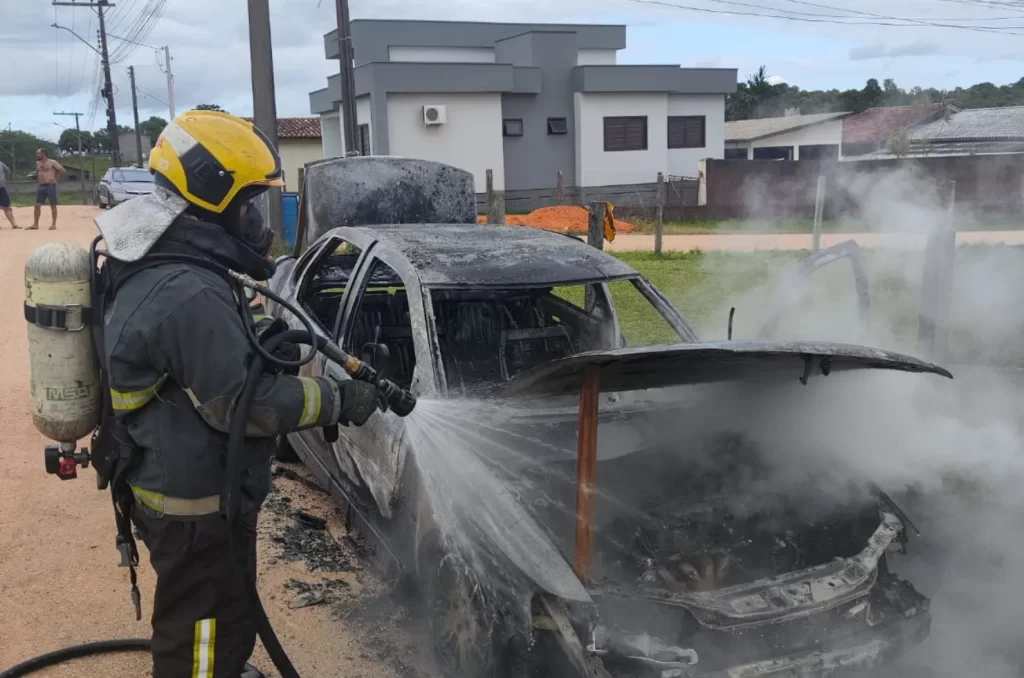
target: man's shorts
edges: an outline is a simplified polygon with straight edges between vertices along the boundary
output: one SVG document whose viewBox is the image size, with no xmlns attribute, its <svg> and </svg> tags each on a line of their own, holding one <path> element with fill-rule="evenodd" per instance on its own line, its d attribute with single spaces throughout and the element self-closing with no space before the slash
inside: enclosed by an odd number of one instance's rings
<svg viewBox="0 0 1024 678">
<path fill-rule="evenodd" d="M 57 197 L 57 184 L 41 184 L 37 186 L 36 197 L 36 205 L 42 205 L 48 203 L 54 207 L 58 204 Z"/>
<path fill-rule="evenodd" d="M 5 209 L 11 207 L 11 201 L 8 193 L 6 187 L 0 185 L 0 209 Z"/>
</svg>

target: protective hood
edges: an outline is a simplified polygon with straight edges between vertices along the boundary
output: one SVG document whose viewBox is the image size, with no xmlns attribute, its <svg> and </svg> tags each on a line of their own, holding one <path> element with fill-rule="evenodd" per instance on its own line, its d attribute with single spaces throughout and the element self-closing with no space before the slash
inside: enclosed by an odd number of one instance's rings
<svg viewBox="0 0 1024 678">
<path fill-rule="evenodd" d="M 186 200 L 161 187 L 154 187 L 152 192 L 121 204 L 95 218 L 95 222 L 105 242 L 107 251 L 111 257 L 126 262 L 136 262 L 148 253 L 176 219 L 185 212 L 189 205 Z"/>
<path fill-rule="evenodd" d="M 105 241 L 107 252 L 112 258 L 122 262 L 138 261 L 151 252 L 175 253 L 206 257 L 261 281 L 269 279 L 275 268 L 274 262 L 262 257 L 231 236 L 219 225 L 206 222 L 185 213 L 190 203 L 161 187 L 156 187 L 153 193 L 124 203 L 97 217 L 95 221 Z"/>
</svg>

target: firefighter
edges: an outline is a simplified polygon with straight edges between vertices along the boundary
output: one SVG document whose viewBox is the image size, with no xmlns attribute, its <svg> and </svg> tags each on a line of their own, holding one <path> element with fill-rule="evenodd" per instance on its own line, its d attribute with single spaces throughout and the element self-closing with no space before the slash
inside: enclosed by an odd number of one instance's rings
<svg viewBox="0 0 1024 678">
<path fill-rule="evenodd" d="M 260 281 L 270 278 L 274 267 L 268 255 L 273 236 L 253 202 L 272 186 L 283 186 L 279 156 L 260 130 L 240 118 L 214 111 L 190 111 L 174 119 L 161 134 L 150 156 L 155 192 L 129 201 L 96 218 L 110 254 L 115 293 L 104 320 L 102 351 L 114 412 L 131 439 L 132 459 L 124 475 L 132 503 L 131 518 L 148 550 L 157 579 L 152 618 L 153 678 L 234 678 L 261 675 L 247 664 L 257 638 L 255 620 L 229 540 L 229 525 L 220 515 L 227 435 L 235 403 L 245 381 L 251 348 L 243 322 L 232 286 L 217 273 L 190 263 L 146 262 L 151 253 L 175 253 L 211 259 Z M 381 404 L 379 390 L 363 381 L 300 377 L 277 371 L 262 376 L 247 424 L 246 461 L 242 483 L 244 547 L 251 568 L 255 568 L 255 534 L 259 509 L 271 487 L 270 467 L 277 437 L 288 432 L 337 424 L 362 425 Z"/>
</svg>

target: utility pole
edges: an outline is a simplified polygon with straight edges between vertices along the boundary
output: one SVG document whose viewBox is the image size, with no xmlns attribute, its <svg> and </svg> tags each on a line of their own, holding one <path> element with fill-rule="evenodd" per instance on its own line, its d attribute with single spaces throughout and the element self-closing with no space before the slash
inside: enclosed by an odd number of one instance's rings
<svg viewBox="0 0 1024 678">
<path fill-rule="evenodd" d="M 131 89 L 133 114 L 134 120 L 134 128 L 137 154 L 136 155 L 137 162 L 139 167 L 143 166 L 143 153 L 141 137 L 137 101 L 137 94 L 135 80 L 135 74 L 133 65 L 128 67 Z"/>
<path fill-rule="evenodd" d="M 82 203 L 85 205 L 89 204 L 86 188 L 83 163 L 84 158 L 83 154 L 82 139 L 79 121 L 80 116 L 84 114 L 77 112 L 54 112 L 54 116 L 74 116 L 76 123 L 76 131 L 79 161 L 79 170 L 81 183 L 82 197 Z M 95 181 L 95 175 L 91 178 Z"/>
<path fill-rule="evenodd" d="M 358 124 L 356 108 L 353 65 L 354 57 L 351 41 L 350 20 L 348 0 L 336 0 L 337 30 L 339 52 L 341 83 L 341 101 L 343 136 L 346 153 L 355 150 L 358 131 Z"/>
<path fill-rule="evenodd" d="M 252 89 L 253 95 L 253 116 L 256 127 L 260 129 L 270 141 L 274 148 L 278 149 L 277 120 L 269 6 L 269 0 L 248 0 L 249 33 Z M 265 216 L 268 224 L 275 234 L 275 245 L 285 245 L 283 227 L 283 208 L 280 188 L 274 187 L 267 192 Z"/>
<path fill-rule="evenodd" d="M 173 120 L 176 116 L 175 113 L 174 94 L 173 79 L 169 46 L 165 46 L 163 47 L 165 58 L 168 95 L 168 101 L 170 117 L 169 120 Z"/>
<path fill-rule="evenodd" d="M 75 7 L 86 7 L 96 9 L 99 21 L 100 55 L 104 78 L 104 87 L 100 92 L 107 102 L 107 130 L 111 159 L 113 166 L 120 166 L 120 156 L 113 88 L 111 77 L 105 18 L 104 10 L 116 6 L 107 0 L 95 0 L 95 2 L 80 2 L 55 0 L 50 4 L 54 6 Z"/>
</svg>

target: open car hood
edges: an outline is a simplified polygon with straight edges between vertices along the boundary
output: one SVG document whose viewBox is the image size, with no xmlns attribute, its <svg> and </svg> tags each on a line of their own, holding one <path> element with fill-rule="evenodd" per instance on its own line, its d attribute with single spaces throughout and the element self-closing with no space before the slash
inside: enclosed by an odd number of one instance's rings
<svg viewBox="0 0 1024 678">
<path fill-rule="evenodd" d="M 851 370 L 880 369 L 936 374 L 952 379 L 952 374 L 944 368 L 907 355 L 863 346 L 824 342 L 770 341 L 722 341 L 621 349 L 584 353 L 551 362 L 519 375 L 503 386 L 496 395 L 500 397 L 549 397 L 578 394 L 586 367 L 600 368 L 600 389 L 605 392 L 619 392 L 713 382 L 791 379 L 806 380 L 818 375 Z"/>
</svg>

